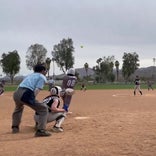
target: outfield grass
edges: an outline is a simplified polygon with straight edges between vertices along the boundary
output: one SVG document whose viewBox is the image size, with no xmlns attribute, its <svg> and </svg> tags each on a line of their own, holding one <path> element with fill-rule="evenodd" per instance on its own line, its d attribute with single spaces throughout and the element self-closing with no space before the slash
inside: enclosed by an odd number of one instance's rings
<svg viewBox="0 0 156 156">
<path fill-rule="evenodd" d="M 91 90 L 104 89 L 134 89 L 134 84 L 97 84 L 95 85 L 89 85 L 85 86 L 87 87 L 87 90 Z M 7 85 L 6 83 L 5 87 L 5 91 L 15 91 L 17 87 L 17 85 Z M 142 84 L 141 87 L 141 89 L 147 89 L 147 85 L 146 84 Z M 82 85 L 78 85 L 74 88 L 77 90 L 80 90 L 81 86 Z M 48 85 L 45 85 L 44 90 L 48 90 Z M 153 84 L 153 88 L 156 88 L 155 84 L 154 86 Z"/>
<path fill-rule="evenodd" d="M 87 88 L 88 90 L 95 89 L 93 90 L 100 89 L 134 89 L 134 84 L 97 84 L 95 85 L 88 85 Z M 141 87 L 141 89 L 147 89 L 147 85 L 146 84 L 142 84 Z M 76 89 L 80 89 L 82 87 L 80 86 L 76 86 Z M 153 86 L 154 89 L 156 86 L 154 85 Z"/>
</svg>

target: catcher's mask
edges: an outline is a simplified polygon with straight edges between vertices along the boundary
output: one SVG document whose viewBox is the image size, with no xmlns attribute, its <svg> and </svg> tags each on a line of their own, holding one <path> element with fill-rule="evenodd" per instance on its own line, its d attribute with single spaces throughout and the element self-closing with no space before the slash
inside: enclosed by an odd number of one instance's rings
<svg viewBox="0 0 156 156">
<path fill-rule="evenodd" d="M 56 87 L 52 87 L 50 91 L 52 95 L 55 95 L 60 96 L 60 93 L 62 90 L 60 86 L 54 86 Z"/>
</svg>

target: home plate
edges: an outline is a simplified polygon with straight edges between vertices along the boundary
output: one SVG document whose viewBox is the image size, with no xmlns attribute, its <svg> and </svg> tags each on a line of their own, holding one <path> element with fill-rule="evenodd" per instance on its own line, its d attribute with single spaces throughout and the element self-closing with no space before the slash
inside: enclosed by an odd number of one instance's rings
<svg viewBox="0 0 156 156">
<path fill-rule="evenodd" d="M 76 120 L 81 120 L 91 118 L 89 117 L 75 117 Z"/>
</svg>

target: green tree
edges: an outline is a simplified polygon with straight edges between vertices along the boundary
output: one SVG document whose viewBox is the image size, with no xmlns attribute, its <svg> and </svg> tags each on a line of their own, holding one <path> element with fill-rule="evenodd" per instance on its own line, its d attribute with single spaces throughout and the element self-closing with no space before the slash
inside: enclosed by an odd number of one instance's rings
<svg viewBox="0 0 156 156">
<path fill-rule="evenodd" d="M 96 74 L 96 78 L 97 82 L 102 82 L 111 81 L 115 81 L 113 80 L 114 78 L 113 74 L 114 60 L 114 56 L 110 56 L 106 57 L 100 58 L 96 61 L 98 65 L 97 64 L 94 68 L 93 66 L 93 70 L 94 70 Z"/>
<path fill-rule="evenodd" d="M 8 54 L 4 53 L 3 53 L 1 57 L 2 59 L 0 61 L 2 68 L 3 72 L 8 76 L 10 77 L 12 85 L 13 83 L 14 77 L 18 72 L 19 74 L 20 66 L 20 57 L 17 51 L 15 50 L 12 52 L 8 52 Z"/>
<path fill-rule="evenodd" d="M 74 63 L 74 58 L 73 54 L 74 50 L 73 43 L 72 39 L 68 38 L 69 39 L 65 39 L 61 40 L 59 44 L 55 45 L 54 46 L 52 53 L 52 55 L 56 63 L 60 69 L 61 70 L 65 73 L 69 68 L 73 67 Z"/>
<path fill-rule="evenodd" d="M 48 72 L 48 79 L 49 77 L 49 73 L 51 61 L 51 60 L 48 56 L 48 59 L 47 57 L 45 62 L 46 64 L 46 68 Z"/>
<path fill-rule="evenodd" d="M 46 48 L 43 47 L 45 46 L 38 44 L 33 44 L 35 45 L 31 45 L 28 49 L 26 55 L 26 63 L 27 67 L 29 70 L 33 69 L 33 67 L 37 64 L 41 64 L 45 63 L 46 56 L 47 52 Z"/>
<path fill-rule="evenodd" d="M 99 60 L 98 58 L 96 62 L 98 65 L 99 66 L 102 60 L 102 58 L 99 58 Z"/>
<path fill-rule="evenodd" d="M 140 65 L 138 62 L 139 62 L 139 55 L 135 52 L 131 53 L 124 53 L 123 58 L 122 73 L 122 74 L 126 81 L 128 80 L 132 73 L 133 74 Z"/>
<path fill-rule="evenodd" d="M 116 72 L 116 79 L 118 82 L 119 72 L 119 64 L 120 66 L 119 61 L 116 60 L 115 62 Z"/>
</svg>

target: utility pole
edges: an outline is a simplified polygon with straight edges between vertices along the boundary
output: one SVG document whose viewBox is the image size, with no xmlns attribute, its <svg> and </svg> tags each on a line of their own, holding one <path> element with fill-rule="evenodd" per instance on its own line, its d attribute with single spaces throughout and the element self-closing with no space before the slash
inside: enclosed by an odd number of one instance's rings
<svg viewBox="0 0 156 156">
<path fill-rule="evenodd" d="M 155 67 L 156 58 L 153 58 L 153 70 L 152 77 L 154 80 L 155 74 L 154 75 Z"/>
<path fill-rule="evenodd" d="M 54 80 L 55 72 L 55 68 L 54 61 L 55 63 L 55 58 L 52 58 L 53 66 L 53 78 Z"/>
</svg>

